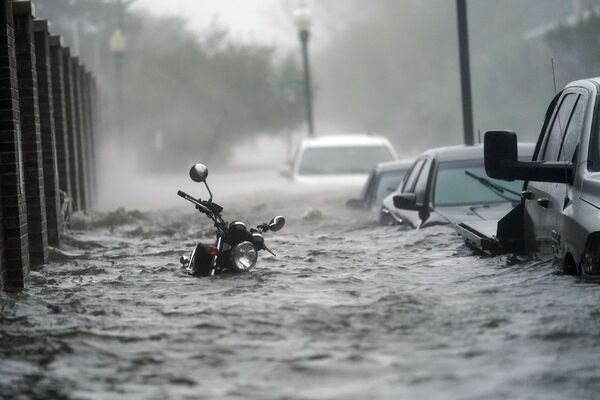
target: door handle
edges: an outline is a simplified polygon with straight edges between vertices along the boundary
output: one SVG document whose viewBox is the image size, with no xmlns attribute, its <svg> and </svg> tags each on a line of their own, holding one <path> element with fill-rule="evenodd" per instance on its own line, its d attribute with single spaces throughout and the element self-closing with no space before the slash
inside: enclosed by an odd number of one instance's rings
<svg viewBox="0 0 600 400">
<path fill-rule="evenodd" d="M 522 191 L 521 193 L 521 197 L 526 200 L 532 200 L 534 197 L 534 193 L 530 191 Z"/>
<path fill-rule="evenodd" d="M 539 198 L 537 201 L 537 203 L 540 207 L 544 208 L 548 208 L 550 202 L 548 198 Z"/>
</svg>

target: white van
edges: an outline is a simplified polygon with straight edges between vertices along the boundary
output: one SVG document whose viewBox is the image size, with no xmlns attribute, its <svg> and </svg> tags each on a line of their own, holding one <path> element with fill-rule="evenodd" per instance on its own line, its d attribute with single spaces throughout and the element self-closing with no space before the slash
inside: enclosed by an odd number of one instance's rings
<svg viewBox="0 0 600 400">
<path fill-rule="evenodd" d="M 393 147 L 386 138 L 378 136 L 357 135 L 330 135 L 304 139 L 298 149 L 295 159 L 286 171 L 281 173 L 298 183 L 307 184 L 346 186 L 362 186 L 366 181 L 371 170 L 382 162 L 393 161 L 398 158 Z"/>
</svg>

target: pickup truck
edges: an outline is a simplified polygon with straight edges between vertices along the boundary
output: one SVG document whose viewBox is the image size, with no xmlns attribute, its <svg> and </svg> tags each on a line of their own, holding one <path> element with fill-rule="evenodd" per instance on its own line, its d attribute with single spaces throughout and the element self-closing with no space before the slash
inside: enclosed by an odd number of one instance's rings
<svg viewBox="0 0 600 400">
<path fill-rule="evenodd" d="M 490 131 L 485 134 L 484 151 L 486 173 L 490 177 L 507 181 L 524 180 L 520 204 L 494 224 L 489 221 L 485 224 L 469 223 L 458 224 L 456 228 L 469 244 L 481 250 L 492 253 L 511 252 L 524 252 L 540 256 L 552 256 L 557 266 L 565 273 L 578 274 L 587 278 L 600 278 L 600 77 L 572 82 L 556 95 L 548 108 L 532 161 L 526 162 L 518 160 L 517 137 L 513 131 Z"/>
</svg>

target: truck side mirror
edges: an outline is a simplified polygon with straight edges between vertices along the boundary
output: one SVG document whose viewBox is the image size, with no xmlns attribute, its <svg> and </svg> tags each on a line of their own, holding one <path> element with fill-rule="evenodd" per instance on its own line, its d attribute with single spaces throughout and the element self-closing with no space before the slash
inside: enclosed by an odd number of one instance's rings
<svg viewBox="0 0 600 400">
<path fill-rule="evenodd" d="M 417 201 L 415 193 L 404 193 L 402 194 L 398 194 L 393 197 L 394 206 L 399 209 L 402 209 L 416 211 L 420 211 L 423 206 L 417 205 Z"/>
<path fill-rule="evenodd" d="M 569 162 L 537 162 L 531 161 L 527 162 L 519 161 L 518 156 L 517 135 L 511 131 L 499 130 L 486 132 L 484 140 L 484 149 L 485 167 L 487 175 L 492 178 L 510 181 L 517 180 L 559 183 L 572 183 L 574 176 L 575 169 L 573 164 Z"/>
</svg>

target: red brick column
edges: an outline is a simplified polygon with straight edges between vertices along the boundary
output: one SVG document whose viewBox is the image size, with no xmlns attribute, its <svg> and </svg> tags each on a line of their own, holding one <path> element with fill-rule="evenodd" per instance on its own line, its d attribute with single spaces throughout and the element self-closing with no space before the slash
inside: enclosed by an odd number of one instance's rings
<svg viewBox="0 0 600 400">
<path fill-rule="evenodd" d="M 48 245 L 43 168 L 43 160 L 39 116 L 36 65 L 33 28 L 33 12 L 31 2 L 13 2 L 13 14 L 15 30 L 15 34 L 17 69 L 23 153 L 23 161 L 25 172 L 25 190 L 27 206 L 27 216 L 29 236 L 29 249 L 32 267 L 43 265 L 48 262 Z"/>
<path fill-rule="evenodd" d="M 48 243 L 52 246 L 58 247 L 60 243 L 60 238 L 62 231 L 62 217 L 60 209 L 59 181 L 56 146 L 53 98 L 50 65 L 48 24 L 47 20 L 34 20 L 34 28 L 36 67 L 38 86 L 38 101 L 40 117 L 40 125 L 42 144 L 44 179 L 44 187 L 46 208 Z"/>
<path fill-rule="evenodd" d="M 71 194 L 70 192 L 74 211 L 82 210 L 80 201 L 81 195 L 81 191 L 79 183 L 79 165 L 78 138 L 78 133 L 75 113 L 76 113 L 74 98 L 73 69 L 72 59 L 69 47 L 63 47 L 63 76 L 65 92 L 65 100 L 66 122 L 69 152 L 69 161 Z"/>
<path fill-rule="evenodd" d="M 97 174 L 98 168 L 98 154 L 97 150 L 98 142 L 98 135 L 100 131 L 100 111 L 96 79 L 90 72 L 89 77 L 89 91 L 90 125 L 90 149 L 92 172 L 91 176 L 92 182 L 91 184 L 92 188 L 93 199 L 97 199 L 98 183 L 98 178 Z"/>
<path fill-rule="evenodd" d="M 92 117 L 90 93 L 90 75 L 85 68 L 82 69 L 81 80 L 81 85 L 83 112 L 83 118 L 85 130 L 86 142 L 86 149 L 85 147 L 86 158 L 87 204 L 90 211 L 93 207 L 94 194 L 93 185 L 93 171 L 95 167 L 93 164 L 93 149 L 91 135 L 92 137 Z"/>
<path fill-rule="evenodd" d="M 87 211 L 87 196 L 88 192 L 87 183 L 87 159 L 86 148 L 87 144 L 86 135 L 86 129 L 85 125 L 81 79 L 82 71 L 82 67 L 78 58 L 73 56 L 72 61 L 73 89 L 74 115 L 75 131 L 77 135 L 77 142 L 78 164 L 79 173 L 78 177 L 80 198 L 79 197 L 80 211 Z"/>
<path fill-rule="evenodd" d="M 63 52 L 60 36 L 55 35 L 51 35 L 49 39 L 50 48 L 51 78 L 53 101 L 53 105 L 54 109 L 53 114 L 55 125 L 55 133 L 58 169 L 59 175 L 59 189 L 70 197 L 72 197 L 72 191 L 70 181 L 70 169 L 69 140 L 67 128 L 67 120 L 64 79 L 63 60 L 62 54 Z"/>
<path fill-rule="evenodd" d="M 5 287 L 22 287 L 29 272 L 29 264 L 27 216 L 22 158 L 20 116 L 14 29 L 13 13 L 11 0 L 0 0 L 0 154 L 0 167 L 3 240 L 4 253 L 2 273 L 2 280 Z"/>
</svg>

